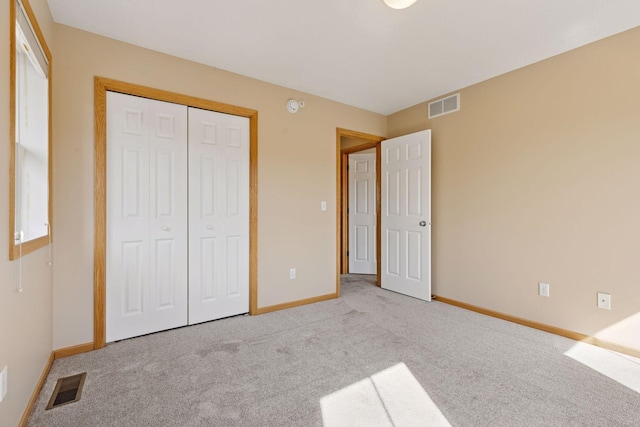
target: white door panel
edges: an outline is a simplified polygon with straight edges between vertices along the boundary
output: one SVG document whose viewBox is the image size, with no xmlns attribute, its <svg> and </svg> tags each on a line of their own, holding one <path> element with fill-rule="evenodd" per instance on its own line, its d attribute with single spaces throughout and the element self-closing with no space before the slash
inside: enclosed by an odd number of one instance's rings
<svg viewBox="0 0 640 427">
<path fill-rule="evenodd" d="M 189 323 L 193 324 L 249 312 L 249 119 L 193 108 L 189 108 L 189 276 Z"/>
<path fill-rule="evenodd" d="M 377 269 L 376 252 L 376 153 L 355 153 L 349 155 L 349 273 L 358 274 L 376 274 Z"/>
<path fill-rule="evenodd" d="M 107 342 L 248 312 L 249 298 L 249 119 L 109 92 L 107 99 Z"/>
<path fill-rule="evenodd" d="M 107 92 L 107 281 L 106 288 L 107 342 L 113 341 L 185 325 L 187 320 L 187 204 L 186 193 L 187 147 L 186 108 L 178 105 L 115 93 Z"/>
<path fill-rule="evenodd" d="M 382 260 L 381 283 L 384 288 L 429 301 L 431 300 L 431 207 L 430 203 L 431 181 L 431 130 L 428 130 L 387 140 L 382 142 L 382 212 L 381 216 L 382 236 Z"/>
</svg>

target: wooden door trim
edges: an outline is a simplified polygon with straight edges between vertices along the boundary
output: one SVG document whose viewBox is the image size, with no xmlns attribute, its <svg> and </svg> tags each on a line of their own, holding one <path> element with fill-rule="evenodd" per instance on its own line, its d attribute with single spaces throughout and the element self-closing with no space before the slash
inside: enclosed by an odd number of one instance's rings
<svg viewBox="0 0 640 427">
<path fill-rule="evenodd" d="M 380 224 L 381 194 L 380 171 L 381 142 L 386 139 L 385 137 L 344 129 L 338 127 L 336 131 L 337 187 L 337 233 L 336 237 L 337 247 L 336 251 L 337 255 L 336 266 L 337 275 L 336 280 L 336 296 L 340 296 L 340 274 L 348 271 L 348 259 L 346 255 L 348 248 L 348 216 L 347 212 L 348 202 L 348 176 L 347 172 L 348 154 L 376 147 L 376 242 L 377 278 L 376 283 L 380 287 L 381 257 L 381 250 L 380 245 L 381 241 Z M 359 145 L 345 149 L 341 149 L 341 137 L 355 138 L 366 141 Z"/>
<path fill-rule="evenodd" d="M 94 197 L 95 211 L 94 276 L 94 336 L 93 349 L 103 348 L 106 343 L 106 178 L 106 93 L 110 91 L 219 112 L 249 118 L 250 138 L 250 175 L 249 179 L 250 191 L 249 197 L 250 201 L 249 212 L 250 219 L 249 242 L 249 311 L 251 315 L 257 314 L 258 289 L 257 285 L 258 247 L 258 183 L 257 179 L 258 165 L 258 112 L 254 110 L 194 97 L 96 76 L 94 81 L 95 147 L 95 188 Z"/>
</svg>

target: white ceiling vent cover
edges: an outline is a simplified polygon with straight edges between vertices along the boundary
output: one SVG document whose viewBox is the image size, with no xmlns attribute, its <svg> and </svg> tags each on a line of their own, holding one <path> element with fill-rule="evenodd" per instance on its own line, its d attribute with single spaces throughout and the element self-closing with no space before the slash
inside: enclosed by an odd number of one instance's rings
<svg viewBox="0 0 640 427">
<path fill-rule="evenodd" d="M 460 107 L 460 94 L 459 93 L 434 101 L 428 104 L 428 117 L 429 119 L 453 112 L 459 111 Z"/>
</svg>

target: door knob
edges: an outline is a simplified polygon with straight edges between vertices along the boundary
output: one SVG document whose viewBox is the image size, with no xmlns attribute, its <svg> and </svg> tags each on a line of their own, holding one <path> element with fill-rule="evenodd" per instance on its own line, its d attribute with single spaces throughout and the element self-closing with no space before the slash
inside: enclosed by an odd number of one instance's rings
<svg viewBox="0 0 640 427">
<path fill-rule="evenodd" d="M 427 225 L 426 221 L 420 221 L 419 225 L 423 227 L 425 227 Z"/>
<path fill-rule="evenodd" d="M 209 225 L 207 225 L 206 228 L 208 230 L 212 230 L 213 228 L 213 226 Z"/>
<path fill-rule="evenodd" d="M 170 227 L 166 226 L 163 226 L 162 229 L 164 231 L 170 231 Z"/>
</svg>

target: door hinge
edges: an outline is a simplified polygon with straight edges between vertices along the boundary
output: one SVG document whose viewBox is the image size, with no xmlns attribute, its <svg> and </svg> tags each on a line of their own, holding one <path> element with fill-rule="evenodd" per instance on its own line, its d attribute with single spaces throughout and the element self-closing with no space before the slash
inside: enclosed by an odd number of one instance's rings
<svg viewBox="0 0 640 427">
<path fill-rule="evenodd" d="M 349 255 L 349 251 L 347 251 L 347 258 Z"/>
<path fill-rule="evenodd" d="M 347 172 L 349 170 L 350 166 L 348 165 L 346 166 Z"/>
</svg>

